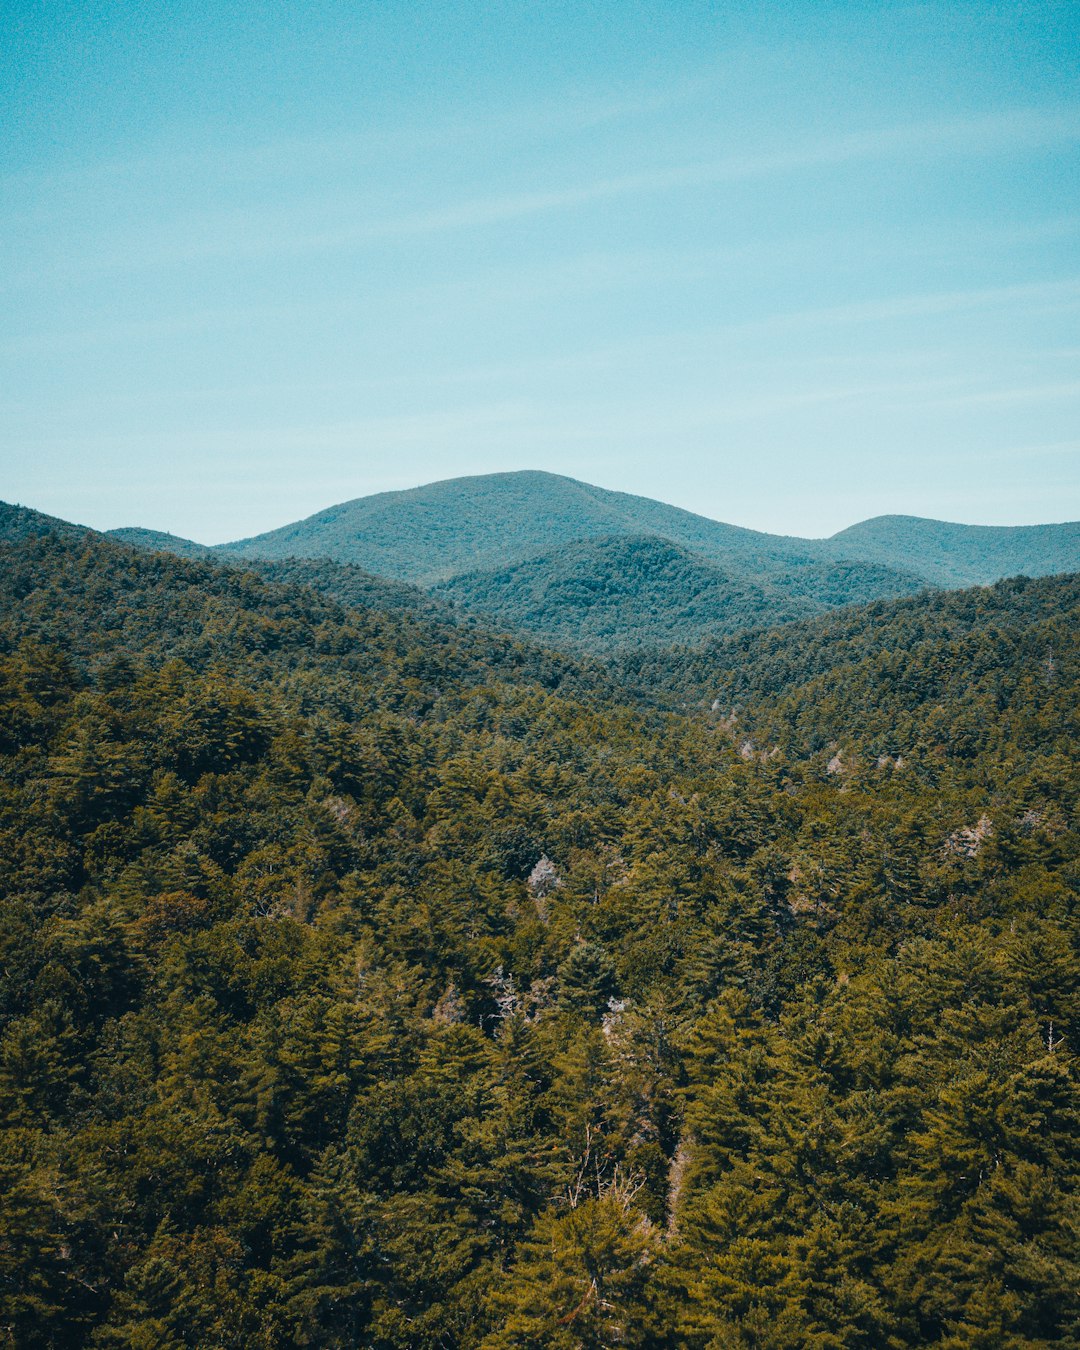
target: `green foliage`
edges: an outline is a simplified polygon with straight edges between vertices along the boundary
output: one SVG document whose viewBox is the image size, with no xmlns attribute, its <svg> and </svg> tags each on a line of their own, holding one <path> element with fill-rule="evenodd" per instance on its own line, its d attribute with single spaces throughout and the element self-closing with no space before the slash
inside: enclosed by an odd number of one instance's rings
<svg viewBox="0 0 1080 1350">
<path fill-rule="evenodd" d="M 1077 570 L 1080 547 L 1080 524 L 1073 522 L 1057 525 L 1015 526 L 970 526 L 904 516 L 882 516 L 858 523 L 832 537 L 831 543 L 848 558 L 879 562 L 897 568 L 914 570 L 936 585 L 958 587 L 989 583 L 1004 577 L 1021 574 L 1038 577 Z"/>
<path fill-rule="evenodd" d="M 814 585 L 823 586 L 822 598 L 832 605 L 905 591 L 915 576 L 920 584 L 971 585 L 1021 573 L 1037 576 L 1075 569 L 1080 561 L 1080 527 L 1076 523 L 1028 527 L 975 527 L 904 517 L 882 517 L 860 523 L 827 540 L 805 540 L 737 528 L 653 500 L 611 491 L 549 473 L 526 471 L 455 479 L 338 504 L 307 519 L 220 549 L 252 558 L 325 558 L 357 564 L 379 575 L 426 584 L 470 571 L 501 569 L 567 544 L 616 536 L 649 536 L 675 545 L 742 576 L 784 577 L 802 596 L 814 595 Z M 147 542 L 144 531 L 125 531 L 126 542 Z M 159 546 L 174 547 L 169 537 L 159 536 Z M 189 541 L 175 541 L 187 552 Z M 860 585 L 878 588 L 860 593 Z"/>
<path fill-rule="evenodd" d="M 660 1251 L 659 1238 L 648 1221 L 636 1213 L 628 1197 L 615 1191 L 598 1198 L 590 1198 L 563 1214 L 543 1213 L 520 1246 L 516 1263 L 492 1298 L 492 1308 L 502 1327 L 483 1341 L 481 1350 L 508 1350 L 512 1347 L 533 1350 L 600 1350 L 610 1346 L 648 1347 L 657 1345 L 655 1320 L 649 1306 L 649 1282 Z"/>
<path fill-rule="evenodd" d="M 583 942 L 574 946 L 557 971 L 559 1007 L 563 1010 L 591 1020 L 598 1020 L 614 994 L 616 981 L 615 966 L 607 954 L 599 945 Z"/>
<path fill-rule="evenodd" d="M 434 587 L 432 594 L 499 625 L 545 638 L 563 647 L 602 652 L 682 641 L 690 643 L 760 625 L 785 623 L 820 612 L 823 608 L 884 595 L 898 595 L 921 589 L 922 582 L 875 566 L 803 560 L 796 567 L 752 554 L 725 559 L 723 567 L 657 536 L 620 535 L 572 543 L 497 571 L 464 573 Z"/>
<path fill-rule="evenodd" d="M 601 668 L 397 605 L 380 611 L 299 571 L 279 576 L 27 529 L 0 554 L 0 1340 L 17 1346 L 377 1347 L 381 1350 L 525 1347 L 1024 1347 L 1080 1344 L 1077 1255 L 1080 1101 L 1075 1048 L 1080 1022 L 1080 776 L 1076 767 L 1080 592 L 1075 576 L 909 599 L 622 667 L 651 692 L 647 703 Z M 706 706 L 665 712 L 661 698 Z"/>
<path fill-rule="evenodd" d="M 231 558 L 269 581 L 306 585 L 344 604 L 455 622 L 467 615 L 574 650 L 604 653 L 683 642 L 690 645 L 755 627 L 772 627 L 845 606 L 911 594 L 927 587 L 984 584 L 1019 574 L 1040 577 L 1080 567 L 1080 524 L 980 528 L 899 516 L 861 522 L 825 541 L 773 536 L 722 524 L 653 500 L 616 493 L 547 473 L 522 472 L 457 479 L 343 503 L 265 535 L 212 548 L 151 529 L 111 530 L 110 537 L 135 547 L 201 560 Z M 68 538 L 84 537 L 86 531 L 25 509 L 0 505 L 0 538 L 21 539 L 54 531 Z"/>
</svg>

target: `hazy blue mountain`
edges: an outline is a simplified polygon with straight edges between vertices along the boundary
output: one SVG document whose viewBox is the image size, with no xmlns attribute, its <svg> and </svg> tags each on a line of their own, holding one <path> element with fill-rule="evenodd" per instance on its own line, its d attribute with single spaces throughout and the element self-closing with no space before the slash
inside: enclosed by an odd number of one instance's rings
<svg viewBox="0 0 1080 1350">
<path fill-rule="evenodd" d="M 135 547 L 242 564 L 266 577 L 309 585 L 349 605 L 454 619 L 455 612 L 560 645 L 601 652 L 675 643 L 691 645 L 751 628 L 769 628 L 857 604 L 900 597 L 927 589 L 987 584 L 1012 575 L 1040 576 L 1080 570 L 1080 523 L 1008 528 L 969 526 L 901 516 L 883 516 L 855 525 L 826 540 L 778 536 L 727 525 L 654 500 L 612 491 L 546 472 L 525 471 L 460 478 L 342 503 L 278 530 L 214 548 L 145 527 L 109 531 L 111 537 Z M 83 530 L 24 508 L 9 506 L 0 522 L 0 537 Z"/>
<path fill-rule="evenodd" d="M 502 626 L 542 636 L 557 644 L 604 652 L 639 645 L 691 643 L 753 627 L 774 626 L 823 612 L 833 604 L 864 598 L 856 593 L 861 583 L 872 596 L 906 594 L 923 587 L 918 578 L 898 578 L 886 569 L 861 564 L 809 563 L 782 571 L 766 563 L 761 566 L 761 580 L 744 572 L 733 573 L 684 548 L 654 535 L 615 535 L 572 543 L 506 568 L 466 573 L 434 586 L 433 593 Z"/>
<path fill-rule="evenodd" d="M 907 516 L 887 515 L 865 520 L 833 536 L 829 543 L 844 555 L 913 570 L 935 584 L 948 587 L 988 584 L 1000 578 L 1020 574 L 1036 577 L 1076 570 L 1080 565 L 1080 522 L 1010 527 L 965 525 Z"/>
<path fill-rule="evenodd" d="M 1080 523 L 1023 527 L 975 527 L 904 517 L 879 517 L 820 540 L 766 534 L 718 522 L 654 500 L 612 491 L 536 470 L 452 479 L 405 491 L 378 494 L 334 506 L 280 529 L 220 547 L 220 551 L 251 557 L 321 557 L 357 564 L 371 572 L 428 586 L 465 574 L 506 570 L 526 560 L 547 555 L 566 544 L 615 536 L 655 536 L 696 554 L 732 575 L 787 588 L 794 594 L 815 594 L 829 606 L 905 593 L 914 578 L 923 584 L 957 586 L 986 583 L 1010 574 L 1045 575 L 1080 568 Z M 824 563 L 856 565 L 831 573 L 824 595 L 817 569 Z M 868 562 L 880 570 L 862 572 Z"/>
<path fill-rule="evenodd" d="M 378 494 L 334 506 L 306 519 L 256 537 L 221 546 L 226 552 L 255 557 L 322 557 L 356 563 L 375 573 L 429 585 L 464 572 L 505 567 L 573 541 L 621 534 L 658 536 L 716 561 L 751 554 L 765 561 L 816 556 L 821 546 L 811 541 L 788 539 L 723 524 L 656 501 L 600 488 L 539 470 L 452 479 L 405 491 Z"/>
</svg>

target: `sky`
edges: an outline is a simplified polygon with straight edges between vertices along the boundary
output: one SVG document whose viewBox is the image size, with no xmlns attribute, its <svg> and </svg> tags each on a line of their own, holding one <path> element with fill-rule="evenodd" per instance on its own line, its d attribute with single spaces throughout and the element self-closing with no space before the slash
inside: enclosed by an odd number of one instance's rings
<svg viewBox="0 0 1080 1350">
<path fill-rule="evenodd" d="M 145 525 L 215 544 L 276 527 L 342 500 L 461 475 L 536 467 L 663 500 L 741 526 L 819 537 L 876 514 L 903 513 L 976 523 L 1020 524 L 1080 518 L 1080 7 L 1072 0 L 1031 3 L 761 3 L 619 0 L 408 0 L 0 2 L 0 497 L 99 528 Z"/>
</svg>

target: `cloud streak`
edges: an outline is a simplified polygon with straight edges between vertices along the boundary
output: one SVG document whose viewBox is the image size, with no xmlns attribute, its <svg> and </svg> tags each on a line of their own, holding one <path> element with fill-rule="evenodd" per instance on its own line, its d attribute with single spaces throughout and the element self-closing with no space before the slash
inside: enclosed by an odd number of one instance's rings
<svg viewBox="0 0 1080 1350">
<path fill-rule="evenodd" d="M 595 178 L 583 182 L 468 198 L 367 221 L 361 219 L 367 204 L 363 194 L 312 195 L 302 213 L 265 207 L 222 214 L 184 216 L 172 229 L 142 238 L 136 229 L 123 249 L 102 253 L 84 252 L 53 267 L 57 276 L 88 270 L 127 270 L 188 265 L 227 259 L 260 259 L 337 251 L 427 236 L 480 231 L 554 213 L 565 213 L 600 204 L 774 178 L 865 161 L 962 156 L 1000 156 L 1080 141 L 1080 105 L 1051 109 L 1018 109 L 987 116 L 927 121 L 820 138 L 795 147 L 724 154 Z M 313 229 L 303 219 L 314 212 L 329 217 L 333 223 Z M 44 272 L 38 267 L 23 276 L 22 283 L 40 283 Z"/>
</svg>

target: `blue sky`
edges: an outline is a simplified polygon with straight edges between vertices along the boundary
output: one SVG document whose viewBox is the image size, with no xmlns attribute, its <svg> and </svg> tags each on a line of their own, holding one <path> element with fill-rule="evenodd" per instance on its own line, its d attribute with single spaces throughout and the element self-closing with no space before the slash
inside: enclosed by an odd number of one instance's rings
<svg viewBox="0 0 1080 1350">
<path fill-rule="evenodd" d="M 141 523 L 214 543 L 274 527 L 344 499 L 461 474 L 539 467 L 676 503 L 726 521 L 782 532 L 821 535 L 876 513 L 901 512 L 988 524 L 1080 518 L 1080 8 L 1075 4 L 884 4 L 554 3 L 64 4 L 4 0 L 0 83 L 0 496 L 102 528 Z"/>
</svg>

